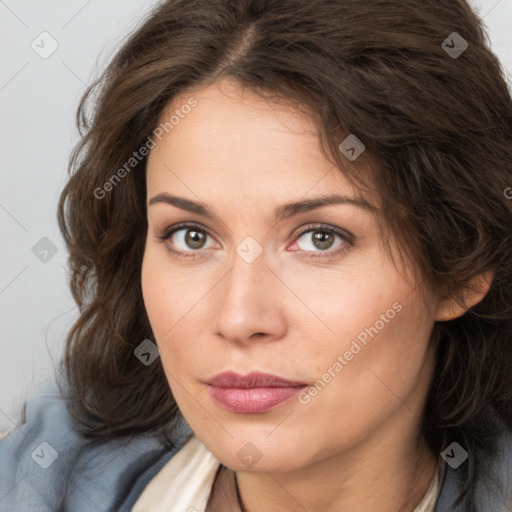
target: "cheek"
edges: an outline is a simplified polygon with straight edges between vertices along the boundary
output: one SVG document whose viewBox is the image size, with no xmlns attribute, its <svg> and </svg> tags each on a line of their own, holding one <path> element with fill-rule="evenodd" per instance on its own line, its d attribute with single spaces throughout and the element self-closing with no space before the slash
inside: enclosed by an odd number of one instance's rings
<svg viewBox="0 0 512 512">
<path fill-rule="evenodd" d="M 152 247 L 147 245 L 142 264 L 141 279 L 142 294 L 147 315 L 157 344 L 160 350 L 163 365 L 168 374 L 177 374 L 179 370 L 187 367 L 192 359 L 202 353 L 200 345 L 201 336 L 205 336 L 204 326 L 197 322 L 198 317 L 209 318 L 206 309 L 206 301 L 201 300 L 205 292 L 205 276 L 201 277 L 197 272 L 193 279 L 189 273 L 181 271 L 176 265 L 171 265 L 165 251 L 158 247 Z"/>
<path fill-rule="evenodd" d="M 318 389 L 325 399 L 311 397 L 318 407 L 322 402 L 330 409 L 351 409 L 351 420 L 364 422 L 364 417 L 370 409 L 383 411 L 400 403 L 398 397 L 406 397 L 419 381 L 424 378 L 424 369 L 433 322 L 423 298 L 401 279 L 393 268 L 373 266 L 375 271 L 368 269 L 368 273 L 343 277 L 344 287 L 326 285 L 324 289 L 309 289 L 308 304 L 330 329 L 322 328 L 323 336 L 320 343 L 306 349 L 310 366 L 310 374 L 317 383 L 320 378 Z"/>
<path fill-rule="evenodd" d="M 329 267 L 301 265 L 295 275 L 288 275 L 289 271 L 283 267 L 284 277 L 292 283 L 297 296 L 301 297 L 312 313 L 325 323 L 340 338 L 358 329 L 364 329 L 369 323 L 373 324 L 396 300 L 401 291 L 401 284 L 394 269 L 389 269 L 389 264 L 377 246 L 352 251 L 336 265 Z"/>
<path fill-rule="evenodd" d="M 167 288 L 167 283 L 162 271 L 162 267 L 158 260 L 156 252 L 146 242 L 146 247 L 142 263 L 141 280 L 141 285 L 144 304 L 153 332 L 157 339 L 160 338 L 167 315 L 168 309 L 166 305 L 169 299 L 166 292 Z"/>
<path fill-rule="evenodd" d="M 338 338 L 337 346 L 330 349 L 326 359 L 325 352 L 320 356 L 324 365 L 314 364 L 314 385 L 309 388 L 310 394 L 302 393 L 300 414 L 304 423 L 309 424 L 312 431 L 323 431 L 326 438 L 333 439 L 342 446 L 350 445 L 364 438 L 398 411 L 405 411 L 404 421 L 421 417 L 424 400 L 433 366 L 428 356 L 428 343 L 431 327 L 413 303 L 405 303 L 402 310 L 377 333 L 368 334 L 366 345 L 357 340 L 357 332 L 361 332 L 360 326 L 354 326 L 352 330 L 356 335 Z"/>
<path fill-rule="evenodd" d="M 155 336 L 158 341 L 163 341 L 169 337 L 174 325 L 191 309 L 200 296 L 197 284 L 201 279 L 191 279 L 189 274 L 176 269 L 176 265 L 171 265 L 167 254 L 164 248 L 147 243 L 142 264 L 141 283 L 143 298 L 146 311 Z"/>
<path fill-rule="evenodd" d="M 168 343 L 163 342 L 173 334 L 173 326 L 176 322 L 175 316 L 182 302 L 173 300 L 176 295 L 176 290 L 170 278 L 166 273 L 166 269 L 158 252 L 147 245 L 142 264 L 141 279 L 141 285 L 145 309 L 155 338 L 154 340 L 160 351 L 160 356 L 166 377 L 173 394 L 179 393 L 179 386 L 174 385 L 176 381 L 174 364 L 180 359 L 180 352 L 173 349 L 172 354 Z"/>
<path fill-rule="evenodd" d="M 386 320 L 392 323 L 393 319 L 389 320 L 396 312 L 393 306 L 402 293 L 390 274 L 385 282 L 378 281 L 379 272 L 372 270 L 376 265 L 367 265 L 354 269 L 345 269 L 329 272 L 318 273 L 320 278 L 296 278 L 294 282 L 294 293 L 304 299 L 307 309 L 298 304 L 290 309 L 293 321 L 298 321 L 303 332 L 299 338 L 306 341 L 305 348 L 309 350 L 312 357 L 309 361 L 325 365 L 334 354 L 341 354 L 350 349 L 351 342 L 359 336 L 361 342 L 371 338 L 367 332 L 377 322 L 382 331 L 387 331 L 389 323 L 383 324 L 380 317 L 390 310 Z M 382 270 L 380 275 L 386 275 Z M 296 297 L 290 298 L 296 302 Z"/>
<path fill-rule="evenodd" d="M 173 359 L 169 357 L 169 344 L 167 340 L 171 340 L 179 324 L 178 320 L 187 312 L 183 309 L 187 301 L 179 282 L 169 272 L 169 265 L 162 256 L 163 251 L 147 244 L 142 264 L 141 285 L 145 309 L 155 338 L 155 342 L 159 348 L 163 366 L 168 374 L 173 371 L 169 364 Z M 174 360 L 180 354 L 174 354 Z"/>
<path fill-rule="evenodd" d="M 404 296 L 389 304 L 390 308 L 385 307 L 376 315 L 364 316 L 364 323 L 350 324 L 351 333 L 339 339 L 338 348 L 332 352 L 329 364 L 323 371 L 333 368 L 337 378 L 332 379 L 333 384 L 325 398 L 332 406 L 353 411 L 351 419 L 363 423 L 368 420 L 368 415 L 382 416 L 406 401 L 416 387 L 426 385 L 428 374 L 426 363 L 428 359 L 429 340 L 433 325 L 427 313 L 417 301 L 412 301 Z M 381 320 L 380 313 L 384 315 Z"/>
</svg>

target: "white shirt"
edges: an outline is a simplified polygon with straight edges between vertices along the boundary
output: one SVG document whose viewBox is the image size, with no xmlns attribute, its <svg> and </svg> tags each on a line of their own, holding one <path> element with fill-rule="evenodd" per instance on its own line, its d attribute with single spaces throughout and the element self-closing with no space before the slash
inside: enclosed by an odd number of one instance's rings
<svg viewBox="0 0 512 512">
<path fill-rule="evenodd" d="M 130 512 L 204 512 L 207 504 L 214 480 L 220 463 L 194 434 L 184 445 L 163 467 L 148 484 L 132 508 Z M 440 464 L 426 494 L 414 512 L 433 512 L 440 489 L 445 465 Z"/>
</svg>

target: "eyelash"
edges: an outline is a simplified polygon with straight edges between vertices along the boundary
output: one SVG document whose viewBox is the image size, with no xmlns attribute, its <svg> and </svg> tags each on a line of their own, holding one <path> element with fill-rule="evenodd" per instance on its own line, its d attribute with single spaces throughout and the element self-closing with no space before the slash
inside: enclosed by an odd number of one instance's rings
<svg viewBox="0 0 512 512">
<path fill-rule="evenodd" d="M 321 224 L 309 224 L 305 226 L 303 230 L 296 235 L 295 240 L 309 232 L 322 231 L 338 235 L 345 243 L 335 250 L 315 251 L 304 251 L 299 250 L 295 251 L 307 254 L 306 257 L 317 258 L 323 258 L 336 256 L 341 254 L 355 245 L 355 238 L 351 233 L 332 226 L 319 223 Z M 183 222 L 166 229 L 164 232 L 156 236 L 157 240 L 161 243 L 165 243 L 174 233 L 185 228 L 192 228 L 202 232 L 211 237 L 207 230 L 198 224 L 190 222 Z M 178 251 L 167 245 L 167 250 L 175 256 L 181 258 L 194 259 L 202 256 L 198 253 L 202 250 L 193 251 L 189 254 Z"/>
</svg>

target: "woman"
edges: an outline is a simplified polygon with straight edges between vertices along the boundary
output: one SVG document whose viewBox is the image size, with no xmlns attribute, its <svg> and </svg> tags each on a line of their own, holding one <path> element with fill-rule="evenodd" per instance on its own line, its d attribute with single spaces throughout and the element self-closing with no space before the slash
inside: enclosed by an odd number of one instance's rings
<svg viewBox="0 0 512 512">
<path fill-rule="evenodd" d="M 46 510 L 70 510 L 309 511 L 511 511 L 512 203 L 505 192 L 512 182 L 512 101 L 498 61 L 489 49 L 481 23 L 464 1 L 326 0 L 170 0 L 159 6 L 120 50 L 101 79 L 84 95 L 78 112 L 83 136 L 71 159 L 72 173 L 59 204 L 59 223 L 70 253 L 71 287 L 82 314 L 68 336 L 61 400 L 33 405 L 23 431 L 9 435 L 0 447 L 7 459 L 19 455 L 23 441 L 36 463 L 4 479 L 5 503 L 46 503 Z M 88 97 L 99 90 L 93 119 L 84 114 Z M 30 482 L 31 491 L 16 491 L 16 478 Z M 56 486 L 65 474 L 66 489 Z"/>
</svg>

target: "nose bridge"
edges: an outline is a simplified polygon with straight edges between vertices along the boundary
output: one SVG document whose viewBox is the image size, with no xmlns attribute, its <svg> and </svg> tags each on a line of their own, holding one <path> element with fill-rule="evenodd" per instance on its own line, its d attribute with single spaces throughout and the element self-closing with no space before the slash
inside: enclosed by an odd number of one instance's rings
<svg viewBox="0 0 512 512">
<path fill-rule="evenodd" d="M 226 276 L 217 292 L 217 300 L 216 329 L 218 334 L 233 341 L 243 342 L 247 340 L 255 333 L 265 334 L 271 337 L 278 337 L 282 336 L 285 325 L 284 313 L 276 286 L 276 278 L 267 266 L 267 260 L 262 252 L 254 258 L 254 251 L 249 259 L 245 256 L 251 251 L 251 247 L 242 242 L 237 249 L 237 253 L 233 255 L 231 270 Z M 243 251 L 249 247 L 249 251 Z"/>
</svg>

